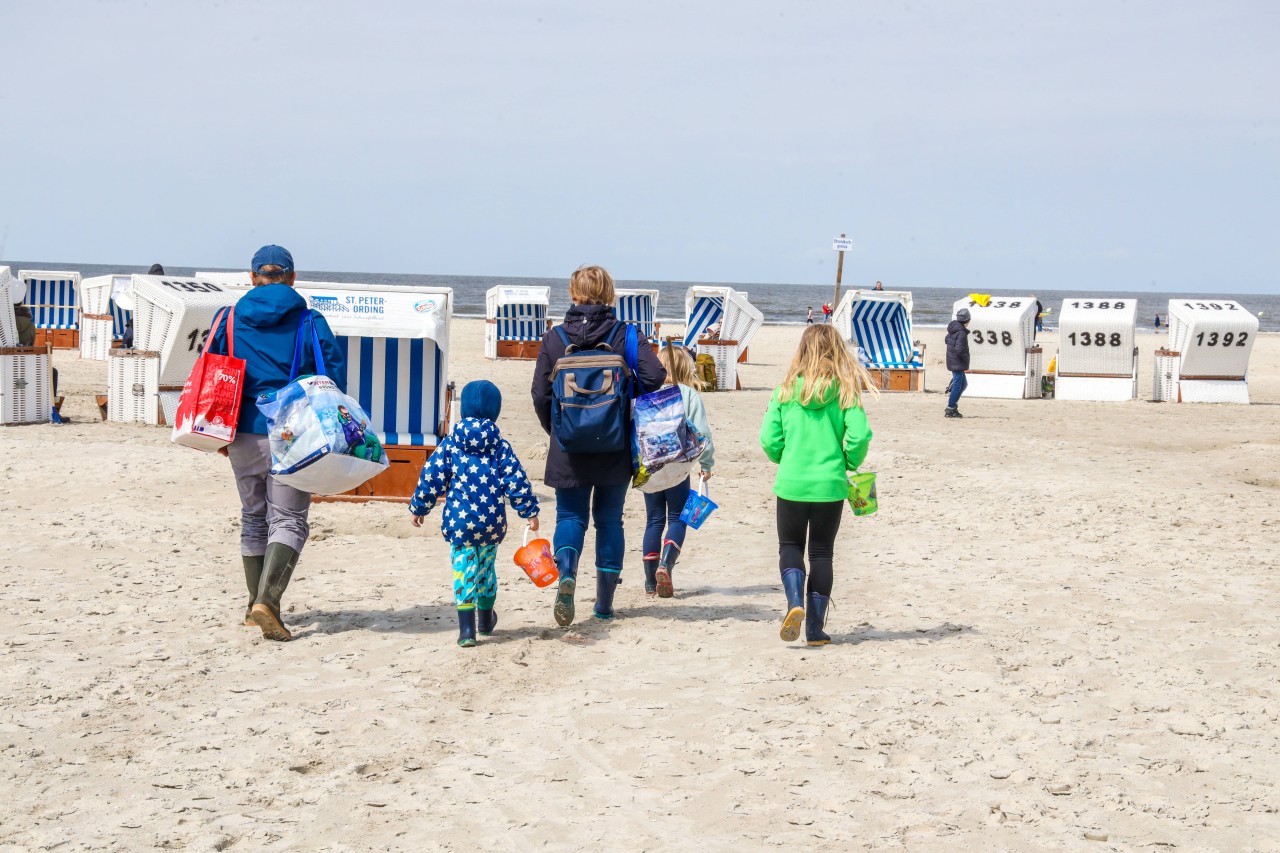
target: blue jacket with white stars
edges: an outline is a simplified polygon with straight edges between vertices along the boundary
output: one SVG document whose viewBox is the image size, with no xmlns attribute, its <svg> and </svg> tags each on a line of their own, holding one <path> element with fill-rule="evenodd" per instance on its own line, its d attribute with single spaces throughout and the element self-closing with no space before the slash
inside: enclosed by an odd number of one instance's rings
<svg viewBox="0 0 1280 853">
<path fill-rule="evenodd" d="M 453 546 L 474 546 L 497 544 L 504 539 L 507 527 L 504 497 L 522 519 L 538 515 L 539 505 L 523 466 L 492 420 L 468 417 L 460 421 L 432 454 L 422 471 L 417 488 L 410 502 L 410 512 L 416 516 L 427 516 L 438 497 L 443 496 L 444 512 L 441 527 L 442 534 Z"/>
</svg>

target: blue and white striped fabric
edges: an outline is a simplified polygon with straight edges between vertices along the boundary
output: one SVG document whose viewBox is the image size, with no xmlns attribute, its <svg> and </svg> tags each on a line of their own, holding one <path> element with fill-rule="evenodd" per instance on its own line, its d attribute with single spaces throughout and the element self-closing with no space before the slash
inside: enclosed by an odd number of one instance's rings
<svg viewBox="0 0 1280 853">
<path fill-rule="evenodd" d="M 636 324 L 641 331 L 652 340 L 655 334 L 654 326 L 656 310 L 652 298 L 647 294 L 633 294 L 631 295 L 618 295 L 615 307 L 615 312 L 618 320 Z"/>
<path fill-rule="evenodd" d="M 547 306 L 540 304 L 518 303 L 497 306 L 496 326 L 497 340 L 508 341 L 540 341 L 547 330 Z"/>
<path fill-rule="evenodd" d="M 347 391 L 369 414 L 374 430 L 385 445 L 435 446 L 438 441 L 436 431 L 442 418 L 443 364 L 437 342 L 421 338 L 385 338 L 337 336 L 337 341 L 345 356 L 347 372 L 346 381 Z"/>
<path fill-rule="evenodd" d="M 910 321 L 905 307 L 902 303 L 876 300 L 857 300 L 852 303 L 851 339 L 866 352 L 873 367 L 894 368 L 923 368 L 922 356 L 913 350 Z"/>
<path fill-rule="evenodd" d="M 53 278 L 29 277 L 24 279 L 27 287 L 25 303 L 31 309 L 33 322 L 37 328 L 48 329 L 78 329 L 78 303 L 75 280 L 68 278 Z"/>
<path fill-rule="evenodd" d="M 113 300 L 110 305 L 110 312 L 113 319 L 113 340 L 123 340 L 126 327 L 133 312 L 120 308 Z"/>
<path fill-rule="evenodd" d="M 690 342 L 690 346 L 695 345 L 709 327 L 719 322 L 723 316 L 723 297 L 699 297 L 695 302 L 692 310 L 686 321 L 685 341 Z"/>
</svg>

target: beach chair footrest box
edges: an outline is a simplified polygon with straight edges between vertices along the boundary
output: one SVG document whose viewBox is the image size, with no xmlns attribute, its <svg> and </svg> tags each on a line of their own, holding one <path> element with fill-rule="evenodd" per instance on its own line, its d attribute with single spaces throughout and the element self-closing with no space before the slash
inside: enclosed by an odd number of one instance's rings
<svg viewBox="0 0 1280 853">
<path fill-rule="evenodd" d="M 539 355 L 541 341 L 498 340 L 496 344 L 496 358 L 503 359 L 535 360 Z"/>
<path fill-rule="evenodd" d="M 79 345 L 79 332 L 75 329 L 51 329 L 37 328 L 35 342 L 37 347 L 47 345 L 55 349 L 76 349 Z"/>
<path fill-rule="evenodd" d="M 114 422 L 159 425 L 162 420 L 159 398 L 160 357 L 158 352 L 133 350 L 112 350 L 108 359 L 108 420 Z"/>
<path fill-rule="evenodd" d="M 889 392 L 917 392 L 923 390 L 923 381 L 924 371 L 920 369 L 892 368 L 882 368 L 870 367 L 869 371 L 873 378 L 877 380 L 879 390 Z"/>
<path fill-rule="evenodd" d="M 354 502 L 381 501 L 408 503 L 418 483 L 420 472 L 435 447 L 425 447 L 402 445 L 386 445 L 384 449 L 389 465 L 385 471 L 349 492 L 328 496 L 313 495 L 313 502 L 343 501 Z"/>
<path fill-rule="evenodd" d="M 51 383 L 51 357 L 47 346 L 35 347 L 16 347 L 0 348 L 0 424 L 14 425 L 50 422 L 53 405 Z"/>
</svg>

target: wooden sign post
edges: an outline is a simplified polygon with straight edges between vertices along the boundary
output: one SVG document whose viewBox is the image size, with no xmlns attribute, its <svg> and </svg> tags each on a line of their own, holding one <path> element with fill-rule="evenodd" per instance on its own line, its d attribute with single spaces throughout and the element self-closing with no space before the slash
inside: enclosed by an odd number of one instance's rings
<svg viewBox="0 0 1280 853">
<path fill-rule="evenodd" d="M 839 237 L 833 239 L 833 249 L 838 252 L 838 260 L 837 271 L 834 295 L 834 300 L 832 305 L 833 314 L 840 301 L 840 289 L 842 277 L 843 258 L 845 251 L 852 251 L 852 240 L 847 238 L 843 232 Z"/>
</svg>

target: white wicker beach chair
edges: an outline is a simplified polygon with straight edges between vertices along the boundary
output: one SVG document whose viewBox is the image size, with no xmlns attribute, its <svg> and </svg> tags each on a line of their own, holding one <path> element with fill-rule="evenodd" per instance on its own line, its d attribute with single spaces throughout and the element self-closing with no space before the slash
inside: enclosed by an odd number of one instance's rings
<svg viewBox="0 0 1280 853">
<path fill-rule="evenodd" d="M 925 386 L 923 350 L 912 340 L 912 294 L 905 291 L 873 291 L 853 290 L 845 293 L 833 313 L 832 323 L 844 338 L 864 352 L 866 365 L 879 380 L 881 391 L 923 391 Z"/>
<path fill-rule="evenodd" d="M 1001 297 L 992 298 L 986 307 L 966 297 L 954 303 L 952 316 L 962 308 L 967 308 L 971 315 L 969 330 L 970 368 L 967 372 L 968 384 L 965 396 L 1008 399 L 1041 398 L 1042 363 L 1040 347 L 1034 345 L 1034 326 L 1036 311 L 1036 300 L 1030 297 Z"/>
<path fill-rule="evenodd" d="M 635 324 L 652 341 L 658 341 L 659 324 L 655 321 L 660 292 L 655 289 L 616 289 L 615 294 L 614 308 L 618 320 Z"/>
<path fill-rule="evenodd" d="M 1059 338 L 1054 395 L 1056 399 L 1098 401 L 1123 401 L 1136 399 L 1138 350 L 1135 343 L 1137 299 L 1132 297 L 1113 298 L 1075 297 L 1063 300 L 1059 323 Z"/>
<path fill-rule="evenodd" d="M 78 288 L 81 278 L 80 272 L 71 271 L 20 270 L 18 275 L 26 287 L 25 304 L 31 309 L 33 321 L 37 330 L 36 345 L 47 343 L 57 349 L 74 348 L 78 346 Z"/>
<path fill-rule="evenodd" d="M 496 286 L 486 292 L 485 355 L 491 359 L 537 359 L 541 340 L 547 330 L 550 293 L 550 287 Z"/>
<path fill-rule="evenodd" d="M 1259 320 L 1236 301 L 1205 297 L 1205 299 L 1170 299 L 1168 305 L 1169 329 L 1167 349 L 1176 360 L 1169 399 L 1178 402 L 1249 403 L 1247 376 L 1249 361 L 1259 328 Z"/>
</svg>

